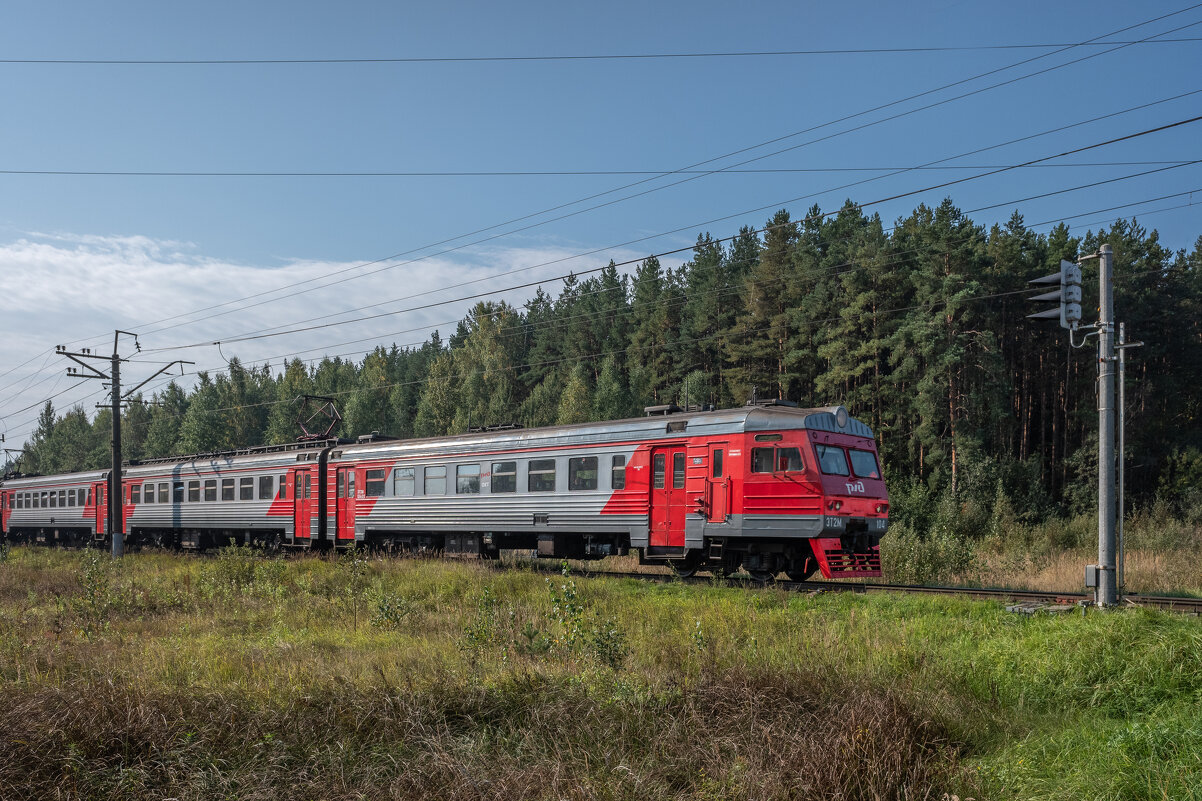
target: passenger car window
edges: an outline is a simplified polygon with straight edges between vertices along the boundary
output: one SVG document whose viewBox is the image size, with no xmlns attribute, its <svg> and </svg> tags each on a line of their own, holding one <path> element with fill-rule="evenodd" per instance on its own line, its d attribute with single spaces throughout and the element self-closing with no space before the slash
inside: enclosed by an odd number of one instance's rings
<svg viewBox="0 0 1202 801">
<path fill-rule="evenodd" d="M 445 466 L 437 466 L 435 467 L 426 467 L 424 471 L 424 488 L 423 490 L 425 495 L 444 495 L 446 492 L 446 475 L 447 471 Z"/>
<path fill-rule="evenodd" d="M 188 502 L 200 502 L 200 482 L 197 480 L 188 481 Z"/>
<path fill-rule="evenodd" d="M 399 467 L 394 469 L 393 474 L 393 494 L 396 496 L 410 496 L 414 495 L 414 483 L 415 469 L 412 467 Z"/>
<path fill-rule="evenodd" d="M 616 490 L 625 488 L 626 478 L 626 455 L 616 455 L 612 457 L 611 466 L 611 488 Z"/>
<path fill-rule="evenodd" d="M 530 492 L 550 492 L 555 490 L 555 475 L 556 467 L 554 459 L 543 459 L 539 460 L 530 460 L 528 468 L 528 488 Z"/>
<path fill-rule="evenodd" d="M 168 483 L 160 483 L 158 486 L 158 502 L 164 504 L 170 502 L 169 487 Z M 91 494 L 89 490 L 88 497 L 88 502 L 90 503 Z"/>
<path fill-rule="evenodd" d="M 597 456 L 569 458 L 569 491 L 584 491 L 597 489 L 598 483 Z"/>
<path fill-rule="evenodd" d="M 273 480 L 273 476 L 260 476 L 258 480 L 258 498 L 261 500 L 269 500 L 273 498 L 274 491 Z"/>
<path fill-rule="evenodd" d="M 282 474 L 278 476 L 277 489 L 277 497 L 280 499 L 287 499 L 287 474 Z"/>
<path fill-rule="evenodd" d="M 131 504 L 139 504 L 141 501 L 141 490 L 139 485 L 132 485 L 130 491 L 130 500 Z M 74 491 L 70 491 L 69 497 L 70 505 L 74 505 Z"/>
<path fill-rule="evenodd" d="M 204 500 L 208 502 L 217 501 L 217 479 L 204 480 Z"/>
<path fill-rule="evenodd" d="M 849 471 L 845 453 L 842 448 L 838 447 L 816 444 L 815 446 L 821 471 L 825 474 L 832 475 L 849 476 Z"/>
<path fill-rule="evenodd" d="M 869 451 L 854 449 L 849 449 L 852 469 L 856 477 L 876 479 L 880 478 L 879 466 L 875 454 Z"/>
<path fill-rule="evenodd" d="M 492 463 L 491 474 L 490 493 L 515 493 L 517 488 L 517 474 L 515 461 Z"/>
<path fill-rule="evenodd" d="M 385 487 L 386 469 L 370 469 L 365 472 L 365 497 L 382 497 L 385 493 Z"/>
<path fill-rule="evenodd" d="M 473 465 L 458 465 L 456 468 L 456 494 L 480 494 L 480 478 L 481 470 L 479 464 Z"/>
</svg>

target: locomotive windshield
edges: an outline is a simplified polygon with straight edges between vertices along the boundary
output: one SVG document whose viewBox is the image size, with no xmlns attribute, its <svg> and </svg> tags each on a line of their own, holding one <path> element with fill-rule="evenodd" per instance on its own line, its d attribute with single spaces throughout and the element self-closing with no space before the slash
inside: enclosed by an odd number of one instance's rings
<svg viewBox="0 0 1202 801">
<path fill-rule="evenodd" d="M 846 456 L 842 448 L 820 444 L 816 444 L 815 447 L 822 472 L 829 475 L 849 476 L 849 471 Z"/>
<path fill-rule="evenodd" d="M 880 474 L 879 469 L 875 455 L 869 451 L 854 449 L 849 449 L 852 469 L 856 476 L 863 478 L 880 479 Z"/>
</svg>

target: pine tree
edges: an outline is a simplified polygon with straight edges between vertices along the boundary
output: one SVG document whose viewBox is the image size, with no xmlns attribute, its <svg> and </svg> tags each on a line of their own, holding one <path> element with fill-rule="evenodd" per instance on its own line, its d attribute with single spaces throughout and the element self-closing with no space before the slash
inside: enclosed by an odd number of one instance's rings
<svg viewBox="0 0 1202 801">
<path fill-rule="evenodd" d="M 269 444 L 285 444 L 295 441 L 301 433 L 296 422 L 296 416 L 300 407 L 301 399 L 304 395 L 314 394 L 312 383 L 307 367 L 300 359 L 295 358 L 286 365 L 275 386 L 273 402 L 268 411 L 267 424 L 264 441 Z"/>
<path fill-rule="evenodd" d="M 664 302 L 665 282 L 660 263 L 653 255 L 641 263 L 633 282 L 633 297 L 631 307 L 631 333 L 626 359 L 629 371 L 632 400 L 636 406 L 659 404 L 666 388 L 670 385 L 671 368 L 668 350 L 670 332 L 668 313 Z"/>
<path fill-rule="evenodd" d="M 415 429 L 418 436 L 438 436 L 451 433 L 455 415 L 459 381 L 455 369 L 454 354 L 448 351 L 434 359 L 420 397 L 415 423 Z"/>
<path fill-rule="evenodd" d="M 180 430 L 188 408 L 189 402 L 187 393 L 173 381 L 155 397 L 157 405 L 152 407 L 145 445 L 145 456 L 149 458 L 170 456 L 182 453 L 184 449 L 179 442 Z"/>
<path fill-rule="evenodd" d="M 577 364 L 572 370 L 559 401 L 556 423 L 560 425 L 586 422 L 590 420 L 592 408 L 592 401 L 588 378 L 588 372 L 583 364 Z"/>
<path fill-rule="evenodd" d="M 593 400 L 592 420 L 612 420 L 621 419 L 633 414 L 624 374 L 616 355 L 608 355 L 602 362 L 602 368 L 596 384 Z"/>
<path fill-rule="evenodd" d="M 728 338 L 726 349 L 731 364 L 725 376 L 731 393 L 735 397 L 750 397 L 753 386 L 760 397 L 786 397 L 788 382 L 785 361 L 789 332 L 789 314 L 793 304 L 788 292 L 795 248 L 800 233 L 786 210 L 780 210 L 770 221 L 758 259 L 746 276 L 744 284 L 744 307 L 737 316 Z"/>
<path fill-rule="evenodd" d="M 392 416 L 391 385 L 388 354 L 383 347 L 377 347 L 365 357 L 363 363 L 357 371 L 357 386 L 348 397 L 345 405 L 346 429 L 351 437 L 377 432 L 391 434 L 394 429 Z"/>
</svg>

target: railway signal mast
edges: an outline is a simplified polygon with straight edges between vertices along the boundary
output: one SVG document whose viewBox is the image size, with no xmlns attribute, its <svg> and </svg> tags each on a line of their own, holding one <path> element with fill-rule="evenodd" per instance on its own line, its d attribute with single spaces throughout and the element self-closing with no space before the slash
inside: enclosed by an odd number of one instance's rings
<svg viewBox="0 0 1202 801">
<path fill-rule="evenodd" d="M 56 347 L 57 354 L 68 358 L 82 366 L 88 372 L 81 372 L 75 367 L 67 367 L 68 376 L 82 378 L 98 378 L 109 382 L 111 389 L 111 404 L 97 404 L 97 408 L 112 408 L 112 465 L 108 482 L 108 528 L 111 538 L 111 554 L 114 559 L 124 556 L 124 531 L 122 470 L 121 427 L 121 407 L 135 393 L 152 380 L 177 364 L 182 365 L 195 363 L 179 360 L 169 363 L 136 386 L 122 394 L 120 379 L 120 363 L 129 360 L 121 357 L 118 351 L 120 335 L 132 336 L 137 352 L 141 350 L 136 334 L 116 329 L 114 335 L 114 346 L 111 356 L 96 354 L 86 347 L 79 352 L 69 352 L 63 344 Z M 110 373 L 106 374 L 83 359 L 110 361 Z"/>
<path fill-rule="evenodd" d="M 1037 302 L 1057 301 L 1056 306 L 1027 316 L 1032 319 L 1058 319 L 1061 326 L 1069 330 L 1070 344 L 1075 348 L 1084 347 L 1089 336 L 1097 335 L 1099 437 L 1098 510 L 1099 541 L 1098 564 L 1085 566 L 1086 586 L 1095 589 L 1095 603 L 1102 608 L 1117 604 L 1120 579 L 1118 565 L 1122 564 L 1121 554 L 1116 558 L 1116 507 L 1122 508 L 1122 484 L 1116 481 L 1116 424 L 1115 375 L 1117 362 L 1121 379 L 1123 365 L 1115 353 L 1144 343 L 1121 341 L 1116 349 L 1113 303 L 1113 250 L 1109 244 L 1103 244 L 1096 254 L 1083 257 L 1076 263 L 1062 260 L 1060 272 L 1029 281 L 1035 285 L 1059 284 L 1058 289 L 1030 298 Z M 1082 273 L 1080 263 L 1096 259 L 1099 264 L 1099 321 L 1090 325 L 1082 325 Z M 1122 470 L 1122 414 L 1120 409 L 1118 471 Z M 1076 342 L 1075 333 L 1084 332 L 1081 342 Z M 1118 501 L 1116 505 L 1116 482 Z"/>
</svg>

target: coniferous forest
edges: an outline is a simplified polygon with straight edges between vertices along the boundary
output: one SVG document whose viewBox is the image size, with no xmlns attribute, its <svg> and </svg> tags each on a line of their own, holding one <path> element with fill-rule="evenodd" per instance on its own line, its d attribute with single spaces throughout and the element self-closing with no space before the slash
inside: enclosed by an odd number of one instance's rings
<svg viewBox="0 0 1202 801">
<path fill-rule="evenodd" d="M 988 230 L 967 217 L 948 199 L 934 209 L 923 205 L 890 228 L 849 201 L 834 214 L 815 207 L 797 221 L 782 209 L 759 231 L 744 227 L 736 236 L 699 234 L 690 259 L 676 270 L 650 256 L 628 275 L 611 265 L 565 280 L 556 295 L 540 288 L 522 309 L 499 302 L 479 302 L 448 338 L 436 332 L 418 348 L 378 347 L 359 362 L 330 357 L 310 365 L 295 359 L 283 369 L 230 362 L 228 373 L 201 373 L 191 392 L 173 384 L 131 404 L 123 419 L 123 449 L 127 458 L 211 452 L 294 440 L 300 395 L 334 396 L 345 419 L 336 433 L 347 438 L 374 431 L 405 437 L 461 432 L 476 426 L 518 423 L 528 427 L 640 415 L 644 406 L 671 403 L 742 405 L 753 392 L 814 407 L 842 404 L 875 430 L 894 497 L 949 496 L 991 503 L 1002 496 L 1020 518 L 1030 520 L 1090 510 L 1097 503 L 1095 345 L 1073 349 L 1063 328 L 1030 320 L 1029 279 L 1058 271 L 1060 261 L 1092 253 L 1104 242 L 1115 248 L 1115 316 L 1144 347 L 1130 353 L 1127 376 L 1127 476 L 1132 504 L 1160 497 L 1184 503 L 1202 482 L 1202 429 L 1196 385 L 1202 378 L 1202 236 L 1190 250 L 1172 250 L 1134 220 L 1078 235 L 1062 224 L 1045 234 L 1027 228 L 1019 213 Z M 82 406 L 60 413 L 47 402 L 20 469 L 44 473 L 104 467 L 108 463 L 111 423 L 107 409 L 90 420 Z M 1085 324 L 1096 319 L 1097 268 L 1085 267 Z"/>
</svg>

